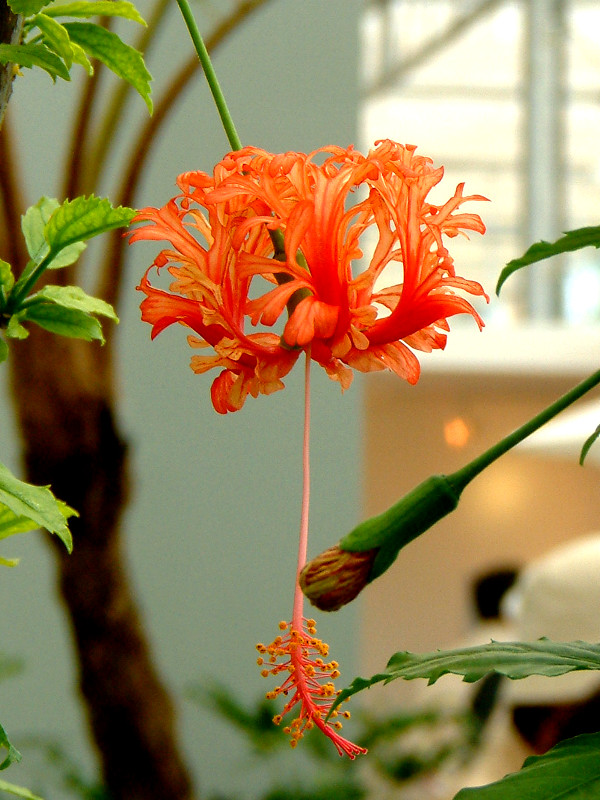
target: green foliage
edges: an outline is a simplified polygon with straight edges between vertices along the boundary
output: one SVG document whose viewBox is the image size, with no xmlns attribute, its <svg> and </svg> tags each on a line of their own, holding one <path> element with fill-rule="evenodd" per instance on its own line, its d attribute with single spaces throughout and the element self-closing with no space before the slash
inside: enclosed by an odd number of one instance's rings
<svg viewBox="0 0 600 800">
<path fill-rule="evenodd" d="M 49 263 L 55 266 L 64 266 L 65 264 L 52 264 L 58 253 L 107 231 L 129 225 L 135 213 L 133 209 L 121 207 L 114 208 L 108 200 L 92 195 L 88 197 L 80 197 L 63 202 L 53 211 L 43 229 L 43 235 L 52 256 Z"/>
<path fill-rule="evenodd" d="M 49 488 L 31 485 L 16 478 L 4 465 L 0 464 L 0 539 L 19 533 L 41 527 L 58 536 L 70 553 L 72 549 L 72 539 L 67 522 L 68 518 L 77 514 L 73 509 L 55 498 Z"/>
<path fill-rule="evenodd" d="M 66 336 L 104 342 L 103 332 L 97 316 L 104 316 L 118 323 L 118 318 L 113 308 L 103 300 L 90 296 L 78 287 L 46 285 L 34 294 L 28 294 L 45 270 L 63 268 L 75 262 L 85 247 L 87 240 L 104 232 L 129 225 L 135 213 L 134 209 L 112 206 L 109 201 L 92 195 L 60 203 L 56 199 L 43 197 L 22 216 L 22 230 L 30 259 L 19 279 L 15 281 L 10 265 L 5 261 L 0 262 L 0 324 L 6 338 L 24 338 L 29 334 L 23 323 L 32 322 L 49 331 Z M 0 339 L 0 361 L 6 359 L 8 352 L 7 343 Z"/>
<path fill-rule="evenodd" d="M 560 743 L 542 756 L 532 756 L 525 761 L 521 770 L 487 786 L 463 789 L 456 795 L 455 800 L 526 800 L 589 800 L 600 796 L 600 733 L 581 735 Z"/>
<path fill-rule="evenodd" d="M 600 226 L 592 226 L 566 232 L 562 237 L 552 243 L 541 241 L 534 244 L 519 258 L 511 260 L 503 269 L 497 282 L 496 293 L 499 294 L 501 287 L 509 276 L 521 268 L 562 253 L 578 250 L 590 246 L 600 248 Z"/>
<path fill-rule="evenodd" d="M 63 24 L 71 40 L 76 43 L 89 55 L 101 61 L 120 78 L 129 82 L 144 100 L 150 114 L 153 110 L 150 85 L 152 77 L 145 67 L 143 56 L 131 46 L 126 44 L 114 33 L 93 23 L 79 22 L 72 22 Z"/>
<path fill-rule="evenodd" d="M 0 44 L 0 63 L 12 63 L 25 68 L 39 67 L 47 72 L 54 82 L 57 78 L 70 81 L 70 71 L 74 62 L 80 65 L 90 74 L 94 73 L 90 58 L 96 58 L 102 62 L 120 78 L 128 82 L 140 95 L 152 114 L 152 105 L 150 85 L 152 78 L 145 66 L 142 55 L 118 36 L 101 25 L 91 22 L 58 22 L 57 17 L 87 19 L 99 16 L 119 17 L 144 25 L 145 22 L 133 4 L 125 0 L 83 0 L 63 3 L 44 0 L 12 0 L 9 4 L 14 13 L 25 15 L 24 28 L 25 41 L 16 45 Z"/>
<path fill-rule="evenodd" d="M 0 44 L 0 63 L 13 63 L 25 68 L 39 67 L 52 76 L 54 81 L 58 76 L 64 80 L 70 80 L 69 70 L 59 56 L 46 46 L 40 44 L 28 43 L 26 44 Z"/>
<path fill-rule="evenodd" d="M 14 14 L 20 14 L 26 17 L 36 14 L 43 8 L 48 5 L 48 0 L 9 0 L 8 4 Z"/>
<path fill-rule="evenodd" d="M 472 647 L 422 654 L 415 654 L 405 651 L 396 653 L 388 662 L 385 672 L 377 674 L 368 679 L 358 677 L 346 689 L 342 690 L 333 705 L 331 711 L 347 698 L 380 682 L 388 683 L 399 678 L 410 680 L 418 678 L 426 678 L 431 685 L 443 675 L 451 673 L 461 675 L 466 682 L 475 682 L 492 671 L 513 679 L 520 679 L 532 675 L 555 676 L 578 670 L 600 670 L 600 646 L 583 642 L 556 642 L 543 638 L 535 642 L 526 643 L 516 642 L 496 642 Z"/>
</svg>

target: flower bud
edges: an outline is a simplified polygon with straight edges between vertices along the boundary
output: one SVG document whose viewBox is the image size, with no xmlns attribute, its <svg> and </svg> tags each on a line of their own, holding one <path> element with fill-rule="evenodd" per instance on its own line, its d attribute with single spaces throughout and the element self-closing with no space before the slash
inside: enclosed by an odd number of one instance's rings
<svg viewBox="0 0 600 800">
<path fill-rule="evenodd" d="M 324 611 L 335 611 L 351 601 L 360 593 L 367 583 L 378 548 L 358 552 L 344 551 L 338 545 L 334 545 L 306 564 L 300 574 L 299 580 L 302 591 L 314 606 Z"/>
</svg>

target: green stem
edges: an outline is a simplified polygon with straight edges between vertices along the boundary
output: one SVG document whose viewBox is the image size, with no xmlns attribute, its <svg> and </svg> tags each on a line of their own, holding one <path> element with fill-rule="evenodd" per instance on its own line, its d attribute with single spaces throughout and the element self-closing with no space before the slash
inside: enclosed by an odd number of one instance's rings
<svg viewBox="0 0 600 800">
<path fill-rule="evenodd" d="M 600 383 L 600 369 L 580 383 L 526 423 L 515 430 L 465 466 L 447 477 L 455 488 L 459 492 L 475 477 L 497 459 L 568 407 L 586 393 Z"/>
<path fill-rule="evenodd" d="M 576 386 L 526 423 L 491 447 L 464 467 L 449 475 L 432 475 L 381 514 L 363 521 L 340 541 L 339 545 L 342 550 L 353 552 L 377 551 L 367 582 L 378 577 L 391 566 L 401 549 L 427 530 L 457 507 L 463 489 L 488 466 L 600 383 L 600 371 L 597 371 Z"/>
<path fill-rule="evenodd" d="M 30 270 L 28 264 L 23 273 L 10 292 L 5 309 L 5 313 L 12 314 L 20 310 L 23 300 L 56 256 L 56 251 L 50 251 L 44 259 L 34 268 Z"/>
<path fill-rule="evenodd" d="M 242 149 L 242 145 L 229 110 L 209 55 L 187 0 L 177 0 L 180 9 L 197 53 L 215 102 L 222 124 L 232 149 L 237 150 Z"/>
</svg>

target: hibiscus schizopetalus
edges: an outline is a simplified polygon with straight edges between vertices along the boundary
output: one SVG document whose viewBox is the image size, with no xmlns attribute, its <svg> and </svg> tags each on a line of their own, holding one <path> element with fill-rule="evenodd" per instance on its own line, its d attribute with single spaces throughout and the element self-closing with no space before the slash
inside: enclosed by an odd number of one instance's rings
<svg viewBox="0 0 600 800">
<path fill-rule="evenodd" d="M 460 210 L 465 201 L 486 199 L 478 195 L 464 197 L 462 183 L 443 206 L 427 202 L 427 195 L 442 179 L 443 167 L 434 168 L 431 159 L 416 154 L 416 148 L 382 140 L 365 156 L 353 149 L 330 146 L 311 153 L 272 154 L 252 146 L 227 154 L 211 174 L 189 171 L 178 178 L 180 194 L 162 208 L 142 208 L 134 221 L 148 223 L 134 231 L 130 241 L 148 239 L 169 242 L 152 264 L 159 270 L 166 266 L 174 279 L 168 292 L 151 284 L 147 273 L 139 288 L 147 295 L 142 304 L 142 318 L 153 326 L 153 337 L 176 321 L 198 334 L 188 339 L 193 347 L 213 347 L 213 354 L 193 356 L 191 366 L 196 373 L 221 368 L 211 390 L 214 408 L 221 413 L 240 409 L 248 395 L 268 394 L 284 387 L 282 381 L 303 349 L 346 389 L 352 380 L 352 368 L 363 372 L 390 369 L 412 384 L 418 380 L 419 364 L 414 351 L 429 351 L 445 347 L 449 316 L 469 313 L 481 328 L 484 322 L 464 295 L 486 296 L 479 283 L 458 276 L 443 239 L 467 231 L 485 232 L 480 216 Z M 378 289 L 389 265 L 402 266 L 401 283 Z M 360 240 L 371 228 L 378 237 L 369 259 L 364 259 Z M 285 253 L 277 253 L 274 232 L 283 237 Z M 281 331 L 271 331 L 280 319 Z"/>
<path fill-rule="evenodd" d="M 302 510 L 292 620 L 280 623 L 280 633 L 270 645 L 258 645 L 263 676 L 284 678 L 266 697 L 286 697 L 285 707 L 274 719 L 290 735 L 293 747 L 313 727 L 331 739 L 340 754 L 354 757 L 366 751 L 340 735 L 341 722 L 349 713 L 328 715 L 337 694 L 332 680 L 339 675 L 336 661 L 326 661 L 328 646 L 316 637 L 315 621 L 304 618 L 301 579 L 306 582 L 309 494 L 310 363 L 315 360 L 343 388 L 350 386 L 353 368 L 362 372 L 389 369 L 413 384 L 419 379 L 419 363 L 414 352 L 444 348 L 449 328 L 447 318 L 459 313 L 471 314 L 481 329 L 483 322 L 464 294 L 487 297 L 479 283 L 458 277 L 443 239 L 468 231 L 485 232 L 480 216 L 459 210 L 465 201 L 486 199 L 476 195 L 464 197 L 462 183 L 447 202 L 439 206 L 426 201 L 429 191 L 442 180 L 443 168 L 434 168 L 430 159 L 416 155 L 414 147 L 383 140 L 366 157 L 351 148 L 327 147 L 310 154 L 290 153 L 275 155 L 251 146 L 232 152 L 216 165 L 212 173 L 188 172 L 178 178 L 180 193 L 162 208 L 144 208 L 134 220 L 147 223 L 131 233 L 131 242 L 143 239 L 168 242 L 142 280 L 142 319 L 151 324 L 153 337 L 175 322 L 191 330 L 188 340 L 192 347 L 212 347 L 212 354 L 192 356 L 191 369 L 200 373 L 216 367 L 221 370 L 210 388 L 213 405 L 219 413 L 239 410 L 248 395 L 269 394 L 280 389 L 302 350 L 305 355 L 305 403 Z M 326 608 L 337 609 L 369 574 L 375 554 L 342 554 L 345 573 L 351 567 L 351 579 L 340 581 L 339 557 L 309 573 L 327 597 Z M 173 279 L 168 290 L 152 285 L 148 272 L 166 267 Z M 390 286 L 381 282 L 388 266 L 402 267 L 402 282 Z M 372 228 L 377 237 L 368 259 L 363 255 L 361 239 Z M 295 712 L 292 722 L 283 719 Z"/>
</svg>

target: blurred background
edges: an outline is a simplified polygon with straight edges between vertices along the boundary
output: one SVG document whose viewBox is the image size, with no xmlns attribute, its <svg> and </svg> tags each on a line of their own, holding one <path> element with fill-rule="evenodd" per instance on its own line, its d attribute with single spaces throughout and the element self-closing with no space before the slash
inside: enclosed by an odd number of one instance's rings
<svg viewBox="0 0 600 800">
<path fill-rule="evenodd" d="M 243 141 L 272 151 L 309 150 L 332 143 L 367 149 L 380 137 L 413 144 L 447 171 L 436 199 L 447 199 L 462 180 L 468 194 L 483 194 L 492 202 L 474 207 L 488 226 L 487 236 L 451 243 L 458 273 L 480 281 L 493 300 L 479 309 L 488 327 L 480 334 L 471 320 L 453 319 L 447 352 L 423 356 L 421 381 L 413 388 L 388 375 L 359 376 L 343 398 L 336 384 L 316 373 L 313 388 L 311 555 L 334 543 L 363 517 L 381 511 L 430 473 L 453 471 L 597 367 L 600 275 L 597 251 L 588 249 L 510 279 L 498 300 L 493 295 L 500 268 L 535 240 L 557 238 L 563 230 L 598 224 L 600 168 L 596 145 L 600 131 L 600 3 L 582 0 L 303 0 L 267 0 L 214 53 L 215 65 Z M 220 418 L 209 403 L 209 379 L 191 373 L 184 332 L 172 328 L 151 344 L 148 326 L 140 324 L 138 282 L 157 250 L 144 242 L 130 251 L 119 333 L 120 417 L 131 446 L 135 481 L 126 521 L 129 566 L 159 669 L 177 701 L 180 737 L 187 761 L 203 793 L 256 798 L 272 780 L 265 771 L 253 767 L 235 730 L 188 700 L 191 683 L 220 679 L 251 703 L 267 689 L 255 666 L 254 644 L 274 637 L 277 621 L 290 615 L 300 505 L 302 376 L 291 375 L 283 392 L 248 403 L 240 413 Z M 596 528 L 600 504 L 597 488 L 599 458 L 592 452 L 584 470 L 576 464 L 580 445 L 600 421 L 594 405 L 582 421 L 577 414 L 501 461 L 466 490 L 459 510 L 408 548 L 397 564 L 353 605 L 333 615 L 318 614 L 319 631 L 342 666 L 340 685 L 380 670 L 396 649 L 426 650 L 451 644 L 468 632 L 473 620 L 468 586 L 483 569 L 524 562 L 562 540 Z M 89 776 L 95 765 L 76 691 L 70 639 L 56 594 L 53 562 L 42 536 L 30 535 L 4 545 L 2 556 L 21 556 L 19 568 L 2 573 L 3 651 L 23 659 L 24 671 L 0 685 L 1 720 L 26 758 L 11 779 L 42 790 L 45 772 L 27 739 L 34 732 L 62 745 Z M 163 205 L 174 193 L 176 175 L 190 169 L 210 170 L 228 148 L 200 73 L 175 107 L 149 161 L 135 205 Z M 16 83 L 10 109 L 31 202 L 58 191 L 65 121 L 71 113 L 75 87 L 27 71 Z M 160 89 L 190 52 L 175 3 L 147 63 Z M 19 471 L 19 447 L 4 386 L 0 420 L 3 462 Z M 196 2 L 199 25 L 208 27 L 243 3 Z M 128 108 L 133 127 L 146 111 L 138 98 Z M 385 705 L 385 691 L 372 691 L 366 701 Z M 296 754 L 288 769 L 302 773 L 302 755 Z M 394 692 L 410 701 L 412 683 Z"/>
</svg>

